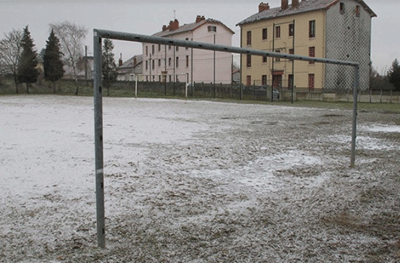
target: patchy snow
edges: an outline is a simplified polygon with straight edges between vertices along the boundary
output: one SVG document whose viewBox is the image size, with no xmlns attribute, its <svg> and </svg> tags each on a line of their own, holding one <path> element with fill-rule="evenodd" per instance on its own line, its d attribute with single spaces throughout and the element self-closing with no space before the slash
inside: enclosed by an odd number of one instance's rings
<svg viewBox="0 0 400 263">
<path fill-rule="evenodd" d="M 393 133 L 400 133 L 400 125 L 374 125 L 370 126 L 363 126 L 362 125 L 361 130 L 375 132 Z"/>
<path fill-rule="evenodd" d="M 0 96 L 0 224 L 0 262 L 370 262 L 396 262 L 399 258 L 399 166 L 400 143 L 397 136 L 376 137 L 372 132 L 398 132 L 391 123 L 396 122 L 396 115 L 385 116 L 386 122 L 373 123 L 370 119 L 381 119 L 373 115 L 363 115 L 359 129 L 356 168 L 350 169 L 351 111 L 194 101 L 152 99 L 104 98 L 104 143 L 107 250 L 96 249 L 96 212 L 94 177 L 93 98 L 54 96 Z"/>
<path fill-rule="evenodd" d="M 366 136 L 357 136 L 356 143 L 358 149 L 371 150 L 383 150 L 381 151 L 389 150 L 398 150 L 400 149 L 400 145 L 398 144 L 394 144 L 390 141 L 382 139 L 377 138 L 373 138 Z M 351 146 L 351 137 L 349 138 L 348 136 L 342 135 L 332 135 L 327 138 L 329 141 L 343 145 L 345 147 L 349 147 L 350 144 Z"/>
</svg>

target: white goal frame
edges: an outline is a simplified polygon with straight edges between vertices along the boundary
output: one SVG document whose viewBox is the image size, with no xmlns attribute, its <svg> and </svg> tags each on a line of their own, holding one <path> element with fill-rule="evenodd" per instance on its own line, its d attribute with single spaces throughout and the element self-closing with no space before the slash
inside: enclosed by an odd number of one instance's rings
<svg viewBox="0 0 400 263">
<path fill-rule="evenodd" d="M 351 159 L 350 166 L 354 168 L 355 162 L 356 139 L 357 121 L 357 101 L 359 85 L 359 72 L 360 64 L 356 62 L 344 61 L 295 55 L 235 47 L 183 40 L 151 36 L 105 30 L 93 29 L 94 53 L 94 95 L 95 155 L 96 196 L 97 224 L 97 230 L 98 246 L 105 249 L 105 219 L 104 196 L 104 171 L 103 148 L 103 129 L 102 82 L 102 38 L 143 43 L 147 43 L 176 46 L 191 48 L 225 52 L 267 57 L 272 57 L 286 59 L 324 63 L 354 67 L 353 109 L 353 123 L 352 130 Z"/>
<path fill-rule="evenodd" d="M 173 76 L 174 76 L 174 80 L 176 83 L 177 78 L 175 77 L 184 76 L 185 78 L 185 82 L 184 80 L 185 86 L 185 96 L 186 100 L 188 96 L 188 92 L 189 78 L 189 73 L 177 73 L 175 74 L 167 74 Z M 180 83 L 179 79 L 178 80 Z"/>
</svg>

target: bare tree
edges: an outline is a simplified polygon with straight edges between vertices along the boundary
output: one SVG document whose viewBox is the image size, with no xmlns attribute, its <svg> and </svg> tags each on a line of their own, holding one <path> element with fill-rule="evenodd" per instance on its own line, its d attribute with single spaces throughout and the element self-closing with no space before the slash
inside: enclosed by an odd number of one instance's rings
<svg viewBox="0 0 400 263">
<path fill-rule="evenodd" d="M 83 54 L 84 41 L 86 37 L 88 31 L 85 27 L 77 25 L 68 21 L 65 21 L 60 23 L 54 24 L 50 24 L 50 27 L 54 32 L 60 41 L 62 52 L 64 55 L 64 64 L 68 67 L 67 72 L 72 73 L 75 79 L 76 89 L 75 95 L 78 95 L 79 88 L 77 80 L 78 80 L 78 63 Z"/>
<path fill-rule="evenodd" d="M 23 34 L 21 30 L 12 29 L 14 30 L 4 35 L 6 38 L 0 41 L 0 64 L 2 64 L 12 73 L 15 84 L 16 89 L 16 93 L 18 93 L 18 66 L 22 51 L 22 38 Z"/>
</svg>

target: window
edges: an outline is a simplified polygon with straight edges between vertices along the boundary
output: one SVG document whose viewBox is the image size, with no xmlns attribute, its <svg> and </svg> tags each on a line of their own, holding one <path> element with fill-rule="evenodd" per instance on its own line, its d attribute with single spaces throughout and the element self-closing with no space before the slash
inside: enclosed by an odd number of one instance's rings
<svg viewBox="0 0 400 263">
<path fill-rule="evenodd" d="M 262 85 L 267 85 L 267 75 L 262 75 Z"/>
<path fill-rule="evenodd" d="M 169 75 L 169 82 L 172 82 L 172 77 L 173 76 Z"/>
<path fill-rule="evenodd" d="M 246 62 L 247 66 L 247 67 L 251 67 L 251 55 L 247 55 L 247 64 Z"/>
<path fill-rule="evenodd" d="M 148 61 L 146 59 L 145 68 L 147 72 L 148 69 Z"/>
<path fill-rule="evenodd" d="M 309 38 L 315 38 L 316 34 L 316 24 L 315 20 L 311 20 L 310 22 L 309 20 Z"/>
<path fill-rule="evenodd" d="M 171 66 L 172 60 L 170 57 L 168 60 L 168 66 Z"/>
<path fill-rule="evenodd" d="M 148 56 L 148 46 L 145 47 L 146 52 L 146 56 Z"/>
<path fill-rule="evenodd" d="M 357 17 L 360 17 L 360 7 L 358 4 L 356 7 L 355 13 Z"/>
<path fill-rule="evenodd" d="M 309 47 L 309 57 L 315 57 L 315 47 Z M 312 61 L 309 61 L 309 64 L 313 64 L 316 62 Z"/>
<path fill-rule="evenodd" d="M 158 51 L 161 51 L 161 44 L 158 44 Z"/>
<path fill-rule="evenodd" d="M 217 27 L 215 26 L 208 26 L 208 32 L 217 32 Z"/>
<path fill-rule="evenodd" d="M 294 55 L 294 49 L 292 48 L 293 49 L 289 49 L 289 54 Z M 290 59 L 288 60 L 293 61 L 293 59 Z"/>
<path fill-rule="evenodd" d="M 276 32 L 276 38 L 280 38 L 281 36 L 281 27 L 280 26 L 276 26 L 275 30 Z"/>
<path fill-rule="evenodd" d="M 155 67 L 155 60 L 152 60 L 152 68 L 154 71 Z"/>
<path fill-rule="evenodd" d="M 186 59 L 186 67 L 189 67 L 189 57 L 187 54 Z"/>
<path fill-rule="evenodd" d="M 294 24 L 289 24 L 289 36 L 294 36 Z"/>
<path fill-rule="evenodd" d="M 158 67 L 161 67 L 161 59 L 158 59 Z"/>
<path fill-rule="evenodd" d="M 152 53 L 154 56 L 155 52 L 155 47 L 156 46 L 152 45 Z"/>
<path fill-rule="evenodd" d="M 179 51 L 179 46 L 176 46 L 176 51 Z"/>
<path fill-rule="evenodd" d="M 309 74 L 308 86 L 309 90 L 314 90 L 314 86 L 315 76 L 314 74 Z"/>
<path fill-rule="evenodd" d="M 176 57 L 176 68 L 180 67 L 179 66 L 179 57 Z"/>
<path fill-rule="evenodd" d="M 267 58 L 267 56 L 263 56 L 263 63 L 266 63 L 267 61 L 268 56 Z"/>
<path fill-rule="evenodd" d="M 345 11 L 345 5 L 342 1 L 340 4 L 340 13 L 342 13 L 342 15 Z"/>
<path fill-rule="evenodd" d="M 247 86 L 249 86 L 251 85 L 251 77 L 249 74 L 247 77 L 247 84 L 246 82 Z"/>
<path fill-rule="evenodd" d="M 247 31 L 247 45 L 250 46 L 251 44 L 251 39 L 252 35 L 251 31 Z"/>
<path fill-rule="evenodd" d="M 168 49 L 171 50 L 171 45 L 170 46 L 169 44 Z"/>
<path fill-rule="evenodd" d="M 280 62 L 280 58 L 278 57 L 276 57 L 276 62 Z M 274 52 L 279 53 L 280 53 L 280 50 L 277 50 Z"/>
<path fill-rule="evenodd" d="M 268 38 L 268 29 L 266 28 L 265 27 L 262 31 L 262 38 L 263 40 L 267 40 Z"/>
</svg>

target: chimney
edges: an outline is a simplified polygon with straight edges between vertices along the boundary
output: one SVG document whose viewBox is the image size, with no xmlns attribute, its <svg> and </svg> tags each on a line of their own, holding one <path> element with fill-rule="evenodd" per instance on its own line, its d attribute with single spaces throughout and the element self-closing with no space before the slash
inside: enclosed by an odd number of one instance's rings
<svg viewBox="0 0 400 263">
<path fill-rule="evenodd" d="M 173 31 L 179 28 L 179 22 L 176 18 L 174 21 L 170 21 L 169 28 L 170 31 Z"/>
<path fill-rule="evenodd" d="M 270 9 L 270 7 L 268 3 L 263 3 L 262 1 L 259 5 L 259 12 L 262 12 Z"/>
<path fill-rule="evenodd" d="M 203 16 L 198 15 L 196 18 L 196 23 L 198 23 L 205 20 L 205 17 Z"/>
<path fill-rule="evenodd" d="M 120 68 L 123 64 L 122 55 L 122 53 L 120 53 L 119 66 Z"/>
<path fill-rule="evenodd" d="M 168 30 L 168 27 L 165 25 L 163 25 L 162 30 L 163 32 Z"/>
<path fill-rule="evenodd" d="M 281 10 L 283 11 L 287 9 L 288 9 L 288 0 L 281 0 Z"/>
<path fill-rule="evenodd" d="M 299 0 L 292 0 L 292 6 L 293 8 L 297 8 L 299 5 Z"/>
</svg>

